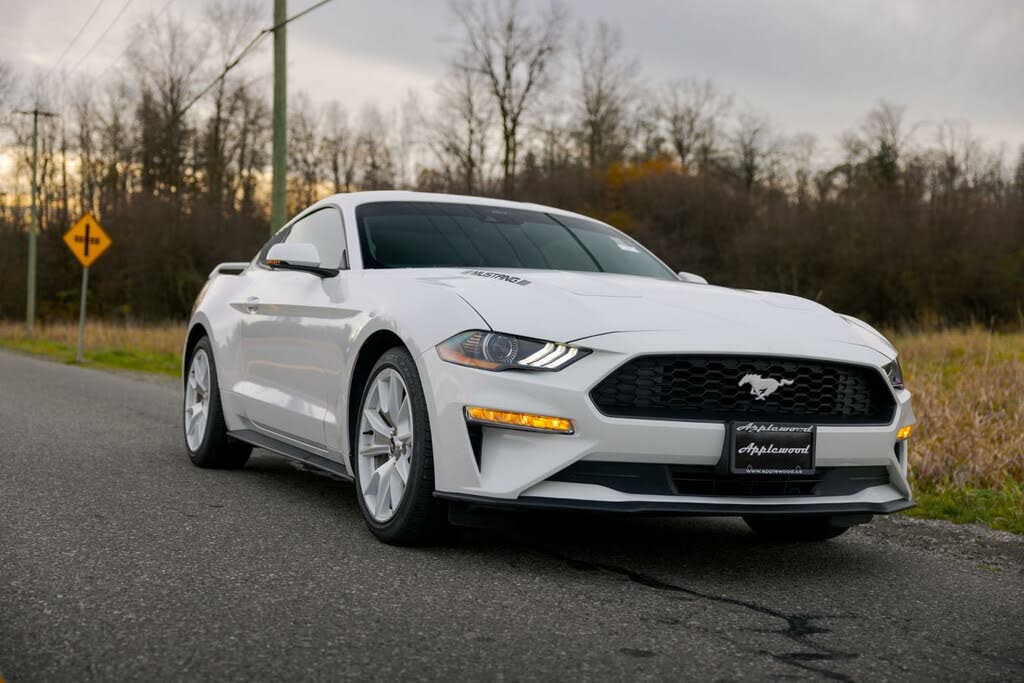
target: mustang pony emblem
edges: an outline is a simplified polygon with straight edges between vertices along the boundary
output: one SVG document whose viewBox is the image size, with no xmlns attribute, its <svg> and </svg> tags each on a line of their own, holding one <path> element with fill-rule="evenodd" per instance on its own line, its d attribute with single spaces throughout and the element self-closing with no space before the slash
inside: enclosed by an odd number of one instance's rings
<svg viewBox="0 0 1024 683">
<path fill-rule="evenodd" d="M 746 374 L 740 380 L 738 386 L 750 385 L 751 389 L 750 393 L 755 396 L 755 400 L 764 400 L 782 386 L 792 385 L 795 380 L 785 379 L 777 380 L 769 378 L 764 378 L 756 374 Z"/>
</svg>

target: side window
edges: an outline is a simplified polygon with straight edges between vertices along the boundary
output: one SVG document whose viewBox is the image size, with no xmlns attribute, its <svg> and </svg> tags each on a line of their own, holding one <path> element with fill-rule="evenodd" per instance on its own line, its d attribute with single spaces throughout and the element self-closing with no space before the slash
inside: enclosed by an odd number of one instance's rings
<svg viewBox="0 0 1024 683">
<path fill-rule="evenodd" d="M 344 268 L 348 266 L 344 257 L 345 245 L 344 230 L 340 213 L 334 208 L 325 208 L 308 215 L 294 223 L 284 240 L 287 243 L 311 243 L 316 247 L 320 257 L 322 266 L 329 268 Z"/>
<path fill-rule="evenodd" d="M 266 267 L 266 256 L 271 247 L 285 240 L 289 233 L 290 228 L 285 228 L 274 234 L 271 238 L 261 249 L 257 257 L 257 262 L 262 266 Z"/>
</svg>

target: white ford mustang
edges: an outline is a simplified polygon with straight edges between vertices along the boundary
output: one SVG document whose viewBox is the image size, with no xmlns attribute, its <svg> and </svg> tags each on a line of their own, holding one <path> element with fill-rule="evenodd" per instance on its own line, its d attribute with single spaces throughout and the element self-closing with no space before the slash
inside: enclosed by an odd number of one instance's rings
<svg viewBox="0 0 1024 683">
<path fill-rule="evenodd" d="M 759 534 L 779 539 L 822 540 L 857 524 L 912 505 L 907 476 L 907 440 L 916 422 L 894 348 L 869 325 L 794 296 L 713 286 L 696 275 L 676 274 L 634 240 L 604 223 L 551 207 L 468 197 L 401 192 L 367 192 L 331 196 L 302 212 L 274 236 L 251 262 L 218 265 L 197 298 L 184 349 L 184 437 L 191 462 L 202 467 L 242 467 L 254 445 L 352 479 L 368 526 L 379 539 L 394 543 L 427 542 L 453 518 L 487 507 L 611 511 L 649 514 L 740 515 Z"/>
</svg>

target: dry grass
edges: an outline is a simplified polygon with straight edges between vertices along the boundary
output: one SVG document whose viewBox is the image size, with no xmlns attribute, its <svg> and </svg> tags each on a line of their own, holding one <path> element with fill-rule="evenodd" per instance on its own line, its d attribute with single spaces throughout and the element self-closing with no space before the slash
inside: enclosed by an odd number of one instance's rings
<svg viewBox="0 0 1024 683">
<path fill-rule="evenodd" d="M 1024 482 L 1024 333 L 992 333 L 980 328 L 893 334 L 890 338 L 899 349 L 908 387 L 913 393 L 919 428 L 911 442 L 910 457 L 912 474 L 917 485 L 927 488 L 998 488 Z"/>
<path fill-rule="evenodd" d="M 172 322 L 146 326 L 95 321 L 87 323 L 84 345 L 85 361 L 89 366 L 157 373 L 172 376 L 180 375 L 180 355 L 184 337 L 184 323 Z M 33 338 L 28 336 L 22 322 L 0 321 L 0 347 L 42 355 L 65 362 L 73 362 L 76 356 L 77 340 L 77 325 L 70 323 L 56 323 L 39 325 Z"/>
<path fill-rule="evenodd" d="M 85 349 L 116 349 L 152 353 L 166 353 L 178 356 L 183 348 L 186 329 L 184 322 L 171 322 L 143 325 L 87 320 L 85 338 Z M 35 338 L 73 347 L 77 347 L 78 323 L 46 323 L 36 327 Z M 0 321 L 0 339 L 21 342 L 28 340 L 24 322 Z"/>
</svg>

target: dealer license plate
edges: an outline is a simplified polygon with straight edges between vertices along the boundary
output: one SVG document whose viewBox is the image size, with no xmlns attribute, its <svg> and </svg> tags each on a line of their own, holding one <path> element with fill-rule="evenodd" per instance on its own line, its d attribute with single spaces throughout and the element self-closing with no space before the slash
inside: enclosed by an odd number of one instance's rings
<svg viewBox="0 0 1024 683">
<path fill-rule="evenodd" d="M 812 425 L 757 422 L 734 422 L 731 427 L 731 470 L 734 474 L 769 475 L 797 475 L 814 473 L 816 427 Z"/>
</svg>

